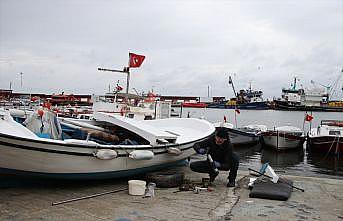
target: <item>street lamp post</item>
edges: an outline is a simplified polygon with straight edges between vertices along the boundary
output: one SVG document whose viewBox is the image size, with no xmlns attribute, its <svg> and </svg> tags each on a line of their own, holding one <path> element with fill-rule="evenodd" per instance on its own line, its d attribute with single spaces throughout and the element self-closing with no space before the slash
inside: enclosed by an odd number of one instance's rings
<svg viewBox="0 0 343 221">
<path fill-rule="evenodd" d="M 22 72 L 18 73 L 20 74 L 21 82 L 21 89 L 23 86 L 23 73 Z"/>
</svg>

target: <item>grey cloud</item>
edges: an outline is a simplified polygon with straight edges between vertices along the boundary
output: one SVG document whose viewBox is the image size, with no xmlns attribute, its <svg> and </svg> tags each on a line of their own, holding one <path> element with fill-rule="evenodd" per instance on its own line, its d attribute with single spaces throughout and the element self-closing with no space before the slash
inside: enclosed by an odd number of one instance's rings
<svg viewBox="0 0 343 221">
<path fill-rule="evenodd" d="M 266 97 L 279 96 L 282 86 L 288 86 L 294 74 L 300 75 L 303 84 L 309 84 L 309 79 L 324 82 L 331 82 L 339 73 L 342 67 L 343 53 L 343 1 L 337 1 L 211 1 L 114 1 L 4 1 L 0 2 L 0 88 L 8 88 L 9 81 L 15 82 L 15 89 L 18 89 L 18 72 L 24 72 L 25 84 L 26 88 L 38 92 L 55 92 L 61 90 L 77 93 L 102 93 L 106 91 L 109 83 L 119 81 L 125 85 L 125 76 L 118 74 L 102 73 L 97 71 L 97 66 L 120 69 L 127 64 L 129 51 L 147 55 L 141 68 L 132 70 L 131 85 L 140 91 L 153 88 L 163 94 L 207 96 L 207 85 L 211 86 L 212 95 L 221 96 L 233 96 L 232 90 L 227 84 L 227 74 L 236 73 L 235 82 L 238 88 L 247 87 L 251 80 L 253 88 L 264 90 Z"/>
</svg>

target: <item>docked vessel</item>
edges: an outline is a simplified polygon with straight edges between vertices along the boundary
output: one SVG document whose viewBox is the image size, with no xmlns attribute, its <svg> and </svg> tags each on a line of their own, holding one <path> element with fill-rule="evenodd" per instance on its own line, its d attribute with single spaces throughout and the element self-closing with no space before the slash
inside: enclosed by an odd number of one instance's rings
<svg viewBox="0 0 343 221">
<path fill-rule="evenodd" d="M 223 128 L 227 131 L 229 135 L 230 141 L 234 146 L 239 146 L 252 145 L 256 144 L 260 142 L 260 134 L 268 129 L 265 125 L 249 125 L 242 127 L 238 128 L 234 128 L 233 124 L 225 122 L 222 122 L 214 124 L 216 128 L 216 129 Z"/>
<path fill-rule="evenodd" d="M 139 121 L 122 116 L 98 112 L 93 114 L 94 120 L 70 119 L 62 124 L 62 129 L 55 115 L 48 111 L 35 112 L 31 119 L 24 122 L 26 127 L 14 121 L 9 112 L 1 109 L 0 114 L 0 172 L 8 174 L 18 174 L 32 176 L 69 179 L 97 179 L 127 176 L 139 173 L 155 170 L 172 165 L 185 159 L 196 152 L 192 148 L 195 143 L 207 138 L 213 134 L 215 130 L 214 126 L 206 121 L 198 119 L 187 119 L 177 118 L 159 119 L 151 121 Z"/>
<path fill-rule="evenodd" d="M 263 100 L 263 92 L 260 90 L 253 90 L 251 86 L 251 83 L 249 89 L 243 89 L 236 93 L 233 82 L 231 76 L 229 78 L 229 82 L 232 86 L 235 97 L 230 99 L 231 100 L 224 101 L 220 103 L 213 103 L 208 105 L 209 108 L 217 108 L 238 109 L 259 110 L 264 110 L 269 109 L 269 105 L 268 102 Z"/>
<path fill-rule="evenodd" d="M 189 102 L 185 102 L 181 104 L 183 108 L 184 107 L 197 108 L 203 108 L 207 107 L 207 104 L 202 102 L 193 103 Z"/>
<path fill-rule="evenodd" d="M 326 86 L 326 89 L 322 89 L 317 87 L 310 89 L 297 88 L 297 84 L 299 80 L 295 77 L 292 84 L 289 88 L 283 88 L 282 91 L 281 98 L 275 99 L 273 101 L 272 108 L 279 110 L 302 111 L 324 111 L 339 112 L 343 112 L 343 101 L 331 101 L 330 98 L 334 92 L 334 86 Z M 341 74 L 336 81 L 336 84 L 340 80 Z M 314 84 L 314 80 L 310 82 Z"/>
<path fill-rule="evenodd" d="M 324 154 L 333 154 L 337 155 L 343 152 L 343 121 L 335 120 L 322 120 L 320 125 L 316 128 L 312 128 L 308 133 L 307 138 L 307 148 L 311 151 L 320 153 Z"/>
<path fill-rule="evenodd" d="M 280 126 L 282 127 L 277 127 L 272 130 L 268 130 L 265 132 L 261 133 L 263 145 L 270 147 L 278 151 L 280 151 L 298 148 L 303 146 L 304 140 L 305 142 L 305 137 L 303 131 L 299 128 L 291 126 Z"/>
</svg>

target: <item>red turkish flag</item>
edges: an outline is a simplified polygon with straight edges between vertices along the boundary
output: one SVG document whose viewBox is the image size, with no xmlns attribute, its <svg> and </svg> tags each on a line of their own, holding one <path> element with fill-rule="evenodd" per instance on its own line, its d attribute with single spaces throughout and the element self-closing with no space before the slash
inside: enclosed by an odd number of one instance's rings
<svg viewBox="0 0 343 221">
<path fill-rule="evenodd" d="M 145 58 L 145 56 L 144 55 L 140 55 L 132 53 L 129 53 L 129 67 L 131 68 L 135 68 L 140 67 L 143 62 Z"/>
<path fill-rule="evenodd" d="M 124 90 L 122 89 L 124 88 L 119 85 L 117 85 L 116 88 L 117 92 L 118 91 Z"/>
<path fill-rule="evenodd" d="M 240 114 L 240 110 L 239 109 L 235 109 L 235 112 L 239 114 Z"/>
<path fill-rule="evenodd" d="M 312 121 L 313 117 L 312 115 L 306 114 L 305 117 L 305 121 Z"/>
</svg>

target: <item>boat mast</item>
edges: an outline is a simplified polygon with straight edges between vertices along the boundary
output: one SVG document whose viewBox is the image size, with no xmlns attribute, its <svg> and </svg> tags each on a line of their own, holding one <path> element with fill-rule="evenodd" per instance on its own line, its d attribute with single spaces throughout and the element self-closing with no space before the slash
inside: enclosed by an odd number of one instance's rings
<svg viewBox="0 0 343 221">
<path fill-rule="evenodd" d="M 298 78 L 294 77 L 293 90 L 296 90 L 296 85 L 297 79 Z"/>
</svg>

